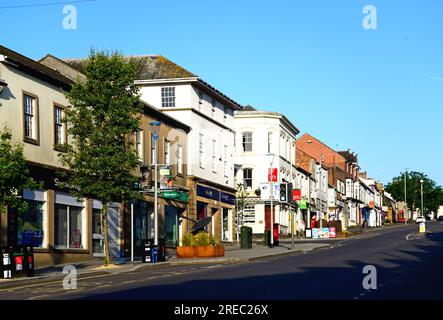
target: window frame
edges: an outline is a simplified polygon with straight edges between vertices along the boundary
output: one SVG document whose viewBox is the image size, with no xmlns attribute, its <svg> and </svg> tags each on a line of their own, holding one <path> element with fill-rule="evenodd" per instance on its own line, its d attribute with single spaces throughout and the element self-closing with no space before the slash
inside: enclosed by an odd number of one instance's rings
<svg viewBox="0 0 443 320">
<path fill-rule="evenodd" d="M 243 171 L 243 182 L 245 189 L 250 188 L 252 189 L 253 185 L 253 168 L 244 168 Z M 246 176 L 246 172 L 250 172 L 250 176 L 248 177 L 244 177 Z M 247 181 L 250 181 L 250 187 L 247 183 Z"/>
<path fill-rule="evenodd" d="M 135 147 L 138 158 L 138 162 L 139 161 L 144 163 L 145 159 L 144 140 L 144 130 L 141 128 L 139 128 L 135 134 Z"/>
<path fill-rule="evenodd" d="M 64 121 L 66 116 L 66 107 L 58 103 L 54 102 L 53 103 L 53 146 L 54 150 L 61 151 L 65 151 L 64 147 L 67 145 L 68 141 L 67 123 Z M 56 131 L 58 123 L 56 123 L 56 109 L 60 109 L 62 111 L 62 115 L 61 126 L 63 128 L 63 132 L 62 134 L 63 140 L 61 144 L 57 143 L 56 138 Z"/>
<path fill-rule="evenodd" d="M 199 133 L 199 166 L 201 169 L 205 169 L 204 162 L 204 135 L 203 133 Z"/>
<path fill-rule="evenodd" d="M 175 86 L 162 86 L 161 89 L 161 107 L 164 108 L 175 108 L 176 106 L 176 95 Z"/>
<path fill-rule="evenodd" d="M 84 220 L 83 222 L 85 211 L 85 207 L 71 205 L 60 203 L 54 203 L 54 218 L 53 222 L 54 232 L 54 248 L 58 250 L 87 250 L 87 243 L 88 242 L 84 243 L 84 233 L 87 232 L 88 226 L 84 231 Z M 67 217 L 66 226 L 66 246 L 56 244 L 55 231 L 57 229 L 56 220 L 57 210 L 57 206 L 62 206 L 66 207 L 66 213 Z M 80 209 L 80 214 L 81 220 L 80 227 L 81 225 L 80 240 L 80 248 L 71 247 L 71 225 L 70 221 L 71 217 L 71 209 L 73 208 Z"/>
<path fill-rule="evenodd" d="M 253 132 L 251 131 L 245 131 L 243 132 L 242 133 L 242 149 L 244 153 L 248 152 L 252 152 L 253 150 Z M 245 135 L 250 134 L 250 141 L 248 142 Z M 250 145 L 250 150 L 246 150 L 246 147 L 249 143 Z"/>
<path fill-rule="evenodd" d="M 22 103 L 21 107 L 22 107 L 21 111 L 22 115 L 23 135 L 23 141 L 27 143 L 38 145 L 40 144 L 40 137 L 39 114 L 39 100 L 38 96 L 29 92 L 22 90 Z M 32 123 L 34 124 L 32 130 L 34 130 L 34 137 L 32 137 L 26 136 L 26 125 L 25 102 L 25 98 L 26 96 L 34 99 L 33 112 L 34 110 L 33 118 L 34 122 Z"/>
<path fill-rule="evenodd" d="M 183 176 L 183 145 L 179 144 L 177 144 L 177 175 L 182 176 Z"/>
</svg>

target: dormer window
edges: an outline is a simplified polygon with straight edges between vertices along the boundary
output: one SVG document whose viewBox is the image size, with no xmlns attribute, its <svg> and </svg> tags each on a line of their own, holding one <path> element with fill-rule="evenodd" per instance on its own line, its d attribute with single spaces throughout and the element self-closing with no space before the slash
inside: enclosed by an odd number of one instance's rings
<svg viewBox="0 0 443 320">
<path fill-rule="evenodd" d="M 176 107 L 175 106 L 175 87 L 163 87 L 161 88 L 162 108 Z"/>
</svg>

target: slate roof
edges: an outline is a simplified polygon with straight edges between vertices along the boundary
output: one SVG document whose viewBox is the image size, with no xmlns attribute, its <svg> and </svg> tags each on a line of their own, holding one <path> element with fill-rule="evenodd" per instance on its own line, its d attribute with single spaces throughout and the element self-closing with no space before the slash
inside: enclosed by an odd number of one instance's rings
<svg viewBox="0 0 443 320">
<path fill-rule="evenodd" d="M 74 82 L 60 73 L 38 62 L 16 52 L 12 50 L 0 45 L 0 55 L 6 56 L 6 62 L 9 62 L 18 67 L 24 69 L 28 73 L 36 77 L 61 87 L 69 88 Z"/>
</svg>

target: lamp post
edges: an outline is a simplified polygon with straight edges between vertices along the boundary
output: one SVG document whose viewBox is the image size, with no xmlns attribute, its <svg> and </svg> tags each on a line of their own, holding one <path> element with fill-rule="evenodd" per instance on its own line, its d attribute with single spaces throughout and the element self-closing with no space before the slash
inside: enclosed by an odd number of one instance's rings
<svg viewBox="0 0 443 320">
<path fill-rule="evenodd" d="M 320 221 L 320 227 L 321 231 L 323 227 L 322 224 L 323 217 L 322 206 L 322 198 L 321 200 L 322 192 L 322 167 L 324 159 L 324 155 L 322 153 L 320 156 L 320 161 L 319 180 L 319 205 L 320 213 L 319 211 Z"/>
<path fill-rule="evenodd" d="M 424 180 L 422 179 L 420 180 L 421 186 L 421 216 L 424 217 L 423 206 L 423 186 Z"/>
<path fill-rule="evenodd" d="M 406 168 L 405 170 L 404 181 L 405 179 L 404 184 L 404 188 L 405 204 L 404 213 L 405 225 L 407 225 L 406 211 L 407 203 L 407 176 L 408 168 Z"/>
<path fill-rule="evenodd" d="M 154 172 L 154 246 L 158 246 L 158 185 L 157 162 L 157 150 L 158 138 L 158 134 L 160 130 L 161 123 L 157 121 L 154 121 L 149 123 L 150 127 L 150 129 L 153 135 L 154 145 L 154 154 L 153 158 Z"/>
<path fill-rule="evenodd" d="M 273 210 L 273 200 L 274 194 L 273 196 L 274 191 L 273 184 L 273 176 L 272 172 L 274 159 L 274 154 L 270 152 L 267 156 L 270 168 L 270 216 L 271 231 L 270 240 L 270 247 L 273 248 L 274 246 L 274 234 L 273 236 L 274 231 L 274 227 Z"/>
</svg>

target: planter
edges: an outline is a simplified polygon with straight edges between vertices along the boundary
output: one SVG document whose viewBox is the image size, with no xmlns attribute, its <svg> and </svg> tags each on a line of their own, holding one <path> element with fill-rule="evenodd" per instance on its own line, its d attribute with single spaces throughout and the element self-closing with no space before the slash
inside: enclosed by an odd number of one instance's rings
<svg viewBox="0 0 443 320">
<path fill-rule="evenodd" d="M 188 258 L 203 258 L 224 257 L 224 246 L 178 246 L 176 249 L 177 258 L 181 259 Z"/>
</svg>

